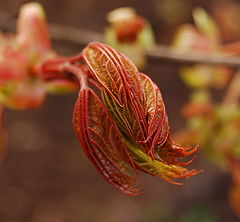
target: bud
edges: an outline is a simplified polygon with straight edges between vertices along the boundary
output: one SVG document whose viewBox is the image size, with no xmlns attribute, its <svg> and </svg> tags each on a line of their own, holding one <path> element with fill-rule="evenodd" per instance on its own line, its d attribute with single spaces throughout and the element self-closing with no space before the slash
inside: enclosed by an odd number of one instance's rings
<svg viewBox="0 0 240 222">
<path fill-rule="evenodd" d="M 182 166 L 189 164 L 192 160 L 185 163 L 179 161 L 182 157 L 188 156 L 196 152 L 198 147 L 192 148 L 185 148 L 173 142 L 170 137 L 168 120 L 162 96 L 158 87 L 147 75 L 138 72 L 135 66 L 128 58 L 106 45 L 97 42 L 89 44 L 83 51 L 82 55 L 84 62 L 89 68 L 91 73 L 90 75 L 97 84 L 101 94 L 102 102 L 93 91 L 89 89 L 86 83 L 82 84 L 75 107 L 74 114 L 74 127 L 80 143 L 83 149 L 98 170 L 107 180 L 121 191 L 128 194 L 135 195 L 137 192 L 134 187 L 136 187 L 136 173 L 129 174 L 126 166 L 131 167 L 134 173 L 137 169 L 147 173 L 164 179 L 171 183 L 178 184 L 174 179 L 188 177 L 199 173 L 199 171 L 193 170 L 188 170 Z"/>
<path fill-rule="evenodd" d="M 37 108 L 41 106 L 44 100 L 46 93 L 46 91 L 44 83 L 40 80 L 34 80 L 30 81 L 26 80 L 28 81 L 18 82 L 10 82 L 3 87 L 1 88 L 0 95 L 0 100 L 3 104 L 9 108 L 16 109 L 22 109 Z"/>
<path fill-rule="evenodd" d="M 40 59 L 38 58 L 47 53 L 51 46 L 45 18 L 45 14 L 43 9 L 41 5 L 39 3 L 33 2 L 35 3 L 30 3 L 26 4 L 21 8 L 18 21 L 17 24 L 17 29 L 16 42 L 20 50 L 27 54 L 27 56 L 32 58 L 32 60 Z"/>
<path fill-rule="evenodd" d="M 0 36 L 0 41 L 4 43 L 0 47 L 0 102 L 8 107 L 16 109 L 23 109 L 40 107 L 46 95 L 46 86 L 36 70 L 41 65 L 42 61 L 52 56 L 53 54 L 50 50 L 50 44 L 44 12 L 42 6 L 38 3 L 29 3 L 24 5 L 21 9 L 18 21 L 17 22 L 17 34 L 14 36 Z"/>
<path fill-rule="evenodd" d="M 201 8 L 196 8 L 193 12 L 193 19 L 195 23 L 195 26 L 188 24 L 181 26 L 178 31 L 175 37 L 173 42 L 173 46 L 176 50 L 195 53 L 202 54 L 218 54 L 222 51 L 219 50 L 228 50 L 225 48 L 221 47 L 220 34 L 218 27 L 215 21 L 206 11 Z M 216 88 L 223 88 L 226 86 L 230 79 L 232 72 L 230 68 L 222 66 L 211 66 L 200 64 L 196 64 L 198 65 L 189 66 L 182 68 L 180 72 L 183 80 L 189 87 L 200 89 L 209 87 Z M 230 47 L 227 49 L 230 50 Z"/>
<path fill-rule="evenodd" d="M 150 25 L 147 20 L 137 14 L 133 8 L 123 7 L 125 8 L 119 8 L 112 11 L 107 14 L 107 21 L 109 22 L 109 26 L 106 29 L 104 34 L 105 42 L 114 48 L 126 55 L 140 68 L 144 67 L 145 63 L 146 63 L 144 54 L 146 50 L 150 49 L 154 44 L 155 41 L 152 29 Z"/>
</svg>

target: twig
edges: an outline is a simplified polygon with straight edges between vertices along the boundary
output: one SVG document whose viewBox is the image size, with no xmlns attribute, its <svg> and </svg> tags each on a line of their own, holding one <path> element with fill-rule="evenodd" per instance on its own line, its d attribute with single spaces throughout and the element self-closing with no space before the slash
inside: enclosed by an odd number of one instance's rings
<svg viewBox="0 0 240 222">
<path fill-rule="evenodd" d="M 99 33 L 82 29 L 67 26 L 63 26 L 55 25 L 51 24 L 50 26 L 49 24 L 50 32 L 50 33 L 54 40 L 59 41 L 67 41 L 78 44 L 79 45 L 85 46 L 86 45 L 90 42 L 95 41 L 103 42 L 103 36 Z"/>
<path fill-rule="evenodd" d="M 49 28 L 50 34 L 54 40 L 59 41 L 66 41 L 74 43 L 79 45 L 84 46 L 90 42 L 92 41 L 96 41 L 103 42 L 103 38 L 102 35 L 96 32 L 67 26 L 62 26 L 53 24 L 49 24 Z M 10 15 L 4 12 L 0 12 L 0 30 L 1 30 L 5 32 L 15 32 L 16 22 Z"/>
<path fill-rule="evenodd" d="M 213 65 L 224 65 L 235 68 L 240 68 L 240 56 L 230 56 L 223 54 L 205 54 L 194 52 L 183 52 L 179 50 L 175 50 L 175 49 L 169 46 L 163 45 L 158 44 L 146 52 L 146 56 L 151 59 L 161 60 L 165 60 L 170 62 L 189 63 L 199 63 Z M 58 40 L 67 41 L 84 46 L 92 41 L 96 41 L 103 42 L 103 36 L 99 33 L 71 27 L 66 26 L 50 25 L 50 31 L 52 36 L 54 40 Z"/>
<path fill-rule="evenodd" d="M 153 48 L 146 53 L 147 56 L 154 59 L 171 61 L 183 63 L 201 63 L 211 65 L 223 65 L 235 68 L 240 68 L 240 57 L 238 56 L 230 56 L 223 54 L 206 54 L 194 52 L 183 52 L 179 50 L 177 50 L 171 47 L 163 45 L 155 45 Z"/>
<path fill-rule="evenodd" d="M 235 68 L 240 68 L 240 56 L 229 56 L 222 54 L 209 54 L 209 55 L 191 52 L 186 52 L 178 51 L 169 46 L 163 45 L 155 45 L 154 47 L 146 52 L 146 56 L 151 59 L 164 60 L 172 62 L 187 63 L 200 63 L 212 65 L 223 65 Z M 92 41 L 96 41 L 103 42 L 103 36 L 99 33 L 82 29 L 66 26 L 62 26 L 50 24 L 49 26 L 51 35 L 54 40 L 59 41 L 68 41 L 79 45 L 84 46 Z M 13 32 L 14 31 L 15 21 L 7 14 L 3 12 L 0 12 L 0 29 Z"/>
</svg>

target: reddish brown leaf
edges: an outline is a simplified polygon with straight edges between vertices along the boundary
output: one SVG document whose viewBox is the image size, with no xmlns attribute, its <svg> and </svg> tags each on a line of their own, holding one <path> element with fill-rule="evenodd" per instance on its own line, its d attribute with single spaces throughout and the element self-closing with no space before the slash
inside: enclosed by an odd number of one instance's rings
<svg viewBox="0 0 240 222">
<path fill-rule="evenodd" d="M 83 57 L 85 61 L 95 76 L 95 77 L 100 83 L 116 101 L 119 105 L 123 106 L 123 102 L 125 95 L 126 97 L 125 92 L 123 86 L 123 82 L 118 69 L 107 52 L 102 48 L 103 44 L 97 43 L 90 43 L 83 51 Z"/>
<path fill-rule="evenodd" d="M 148 147 L 148 151 L 151 152 L 156 145 L 161 146 L 166 140 L 169 134 L 169 128 L 167 115 L 165 109 L 165 107 L 161 93 L 158 87 L 157 86 L 149 77 L 142 73 L 141 75 L 141 79 L 142 87 L 144 95 L 144 106 L 145 114 L 148 126 L 147 139 L 147 140 L 143 142 L 149 142 L 150 146 Z"/>
<path fill-rule="evenodd" d="M 181 158 L 192 154 L 197 151 L 198 146 L 192 149 L 182 147 L 171 141 L 169 134 L 169 129 L 168 120 L 162 96 L 159 89 L 151 79 L 144 74 L 140 74 L 133 63 L 127 58 L 110 47 L 100 43 L 91 43 L 84 49 L 83 54 L 84 61 L 90 67 L 93 77 L 102 87 L 101 89 L 103 101 L 109 113 L 109 122 L 114 121 L 121 135 L 119 134 L 131 155 L 132 160 L 137 168 L 149 174 L 160 177 L 172 183 L 176 183 L 172 179 L 187 177 L 198 173 L 201 171 L 192 170 L 190 171 L 181 166 L 191 163 L 193 159 L 185 163 L 180 162 Z M 88 150 L 100 150 L 96 145 L 101 144 L 100 148 L 107 146 L 100 141 L 94 142 L 90 139 L 87 133 L 84 138 L 80 140 L 85 147 L 89 147 L 86 152 L 90 158 L 100 171 L 104 171 L 97 163 L 104 165 L 101 161 L 91 154 Z M 87 117 L 99 117 L 99 112 L 94 114 L 86 111 Z M 118 181 L 112 175 L 113 170 L 111 170 L 107 178 L 111 182 L 113 180 Z M 104 135 L 109 135 L 109 133 L 104 131 L 109 128 L 102 129 L 97 131 L 105 132 Z M 131 164 L 127 154 L 128 160 L 123 155 L 122 159 Z M 91 105 L 92 111 L 100 109 Z M 121 153 L 127 153 L 127 149 L 121 149 Z M 92 133 L 94 132 L 91 127 L 87 130 Z M 117 156 L 113 159 L 112 163 L 116 162 Z M 84 106 L 89 108 L 89 103 Z M 110 155 L 103 158 L 108 159 Z M 85 98 L 85 102 L 90 98 Z M 83 120 L 88 119 L 84 116 Z M 103 108 L 102 103 L 98 100 Z M 112 150 L 111 147 L 108 151 Z"/>
<path fill-rule="evenodd" d="M 124 193 L 131 195 L 137 195 L 139 190 L 136 187 L 137 172 L 133 168 L 133 164 L 129 156 L 121 135 L 115 124 L 111 119 L 107 111 L 95 93 L 90 89 L 86 88 L 80 92 L 79 98 L 77 100 L 74 111 L 74 125 L 75 131 L 79 139 L 81 146 L 100 174 L 102 174 L 108 182 Z"/>
<path fill-rule="evenodd" d="M 133 98 L 137 100 L 141 99 L 142 101 L 143 96 L 141 90 L 140 78 L 139 73 L 135 65 L 126 57 L 110 47 L 106 45 L 99 43 L 95 42 L 89 44 L 83 51 L 83 57 L 86 63 L 88 64 L 96 78 L 114 98 L 120 105 L 124 105 L 124 99 L 126 99 L 126 95 L 130 96 L 129 100 Z"/>
<path fill-rule="evenodd" d="M 140 121 L 134 114 L 132 110 L 130 105 L 127 106 L 129 107 L 127 110 L 126 106 L 120 107 L 116 102 L 104 89 L 102 92 L 102 96 L 104 103 L 108 109 L 117 125 L 119 129 L 124 135 L 127 138 L 136 142 L 145 140 L 145 138 L 143 130 L 141 124 L 140 126 Z"/>
<path fill-rule="evenodd" d="M 161 146 L 155 148 L 154 153 L 154 158 L 163 162 L 167 164 L 182 166 L 185 166 L 193 162 L 193 161 L 196 157 L 196 154 L 193 158 L 186 162 L 182 162 L 181 159 L 185 157 L 193 155 L 197 151 L 199 146 L 197 144 L 196 146 L 192 148 L 191 146 L 187 147 L 183 147 L 176 143 L 171 140 L 170 136 L 169 135 L 165 143 Z"/>
<path fill-rule="evenodd" d="M 143 94 L 141 86 L 140 76 L 138 71 L 134 64 L 127 58 L 110 47 L 106 45 L 99 43 L 90 43 L 83 51 L 83 57 L 85 61 L 89 66 L 96 78 L 99 82 L 105 89 L 110 96 L 115 100 L 122 109 L 119 107 L 120 115 L 118 119 L 122 119 L 128 130 L 130 135 L 134 136 L 135 140 L 145 140 L 146 135 L 145 134 L 147 127 L 145 120 L 144 112 L 143 107 Z M 112 100 L 109 97 L 106 101 Z"/>
</svg>

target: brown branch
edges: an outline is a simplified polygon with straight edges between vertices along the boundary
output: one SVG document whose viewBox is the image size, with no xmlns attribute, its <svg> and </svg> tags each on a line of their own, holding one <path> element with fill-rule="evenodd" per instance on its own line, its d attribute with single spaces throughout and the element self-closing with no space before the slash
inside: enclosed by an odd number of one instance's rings
<svg viewBox="0 0 240 222">
<path fill-rule="evenodd" d="M 199 63 L 213 65 L 223 65 L 235 68 L 240 68 L 240 56 L 227 56 L 223 54 L 207 54 L 209 55 L 199 53 L 178 51 L 169 46 L 163 45 L 155 45 L 154 47 L 146 52 L 146 56 L 151 59 L 163 60 L 171 62 L 188 63 Z M 50 24 L 49 26 L 51 35 L 54 40 L 59 41 L 67 41 L 79 45 L 84 46 L 92 41 L 96 41 L 103 42 L 103 36 L 99 33 L 82 29 L 67 26 L 63 26 Z M 15 21 L 7 14 L 1 11 L 0 16 L 0 29 L 13 32 L 14 31 Z"/>
<path fill-rule="evenodd" d="M 101 34 L 96 32 L 67 26 L 62 26 L 53 24 L 49 24 L 49 29 L 51 37 L 52 35 L 53 40 L 60 41 L 66 41 L 77 44 L 83 46 L 84 46 L 90 42 L 95 41 L 103 42 L 103 38 Z M 8 14 L 4 12 L 0 12 L 0 29 L 4 32 L 15 32 L 16 22 L 16 20 L 14 19 Z"/>
<path fill-rule="evenodd" d="M 163 45 L 156 45 L 146 52 L 146 56 L 151 59 L 158 60 L 163 60 L 171 62 L 188 63 L 199 63 L 213 65 L 224 65 L 235 68 L 240 68 L 240 56 L 230 56 L 222 54 L 203 54 L 195 52 L 183 52 L 175 49 L 169 46 Z M 96 41 L 103 42 L 103 36 L 99 33 L 71 27 L 65 26 L 50 25 L 50 31 L 52 36 L 54 40 L 63 40 L 67 41 L 84 46 L 92 41 Z"/>
<path fill-rule="evenodd" d="M 103 36 L 99 33 L 82 29 L 66 26 L 62 26 L 50 24 L 49 26 L 50 30 L 50 33 L 53 39 L 57 41 L 67 41 L 80 45 L 84 46 L 88 44 L 89 42 L 96 41 L 103 42 Z"/>
<path fill-rule="evenodd" d="M 185 52 L 178 50 L 175 49 L 171 47 L 163 45 L 155 45 L 153 48 L 146 53 L 147 56 L 154 59 L 172 61 L 182 63 L 199 63 L 211 65 L 223 65 L 235 68 L 240 68 L 240 57 L 238 56 L 230 56 L 223 54 L 206 54 L 194 52 Z"/>
</svg>

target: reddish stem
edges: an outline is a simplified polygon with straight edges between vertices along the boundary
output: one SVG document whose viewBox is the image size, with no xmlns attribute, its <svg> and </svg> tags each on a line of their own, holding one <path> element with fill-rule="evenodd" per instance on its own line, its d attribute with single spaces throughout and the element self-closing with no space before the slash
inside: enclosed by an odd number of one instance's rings
<svg viewBox="0 0 240 222">
<path fill-rule="evenodd" d="M 69 72 L 75 75 L 78 79 L 80 83 L 80 90 L 84 89 L 88 87 L 87 78 L 86 74 L 84 73 L 80 67 L 76 67 L 73 65 L 69 63 L 64 63 L 62 66 L 61 64 L 60 71 L 65 72 Z"/>
</svg>

